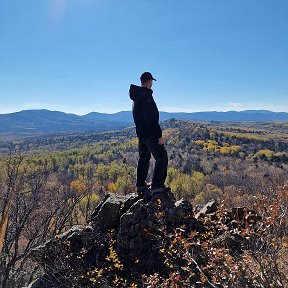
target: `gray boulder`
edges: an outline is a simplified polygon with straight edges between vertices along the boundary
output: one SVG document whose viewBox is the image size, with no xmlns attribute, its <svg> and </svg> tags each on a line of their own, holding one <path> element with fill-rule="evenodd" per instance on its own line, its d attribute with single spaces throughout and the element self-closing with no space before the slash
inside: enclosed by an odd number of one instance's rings
<svg viewBox="0 0 288 288">
<path fill-rule="evenodd" d="M 205 204 L 202 208 L 197 211 L 194 212 L 196 212 L 195 214 L 195 218 L 198 219 L 200 217 L 202 217 L 208 214 L 211 214 L 216 212 L 218 207 L 217 204 L 217 202 L 213 199 L 211 200 Z"/>
</svg>

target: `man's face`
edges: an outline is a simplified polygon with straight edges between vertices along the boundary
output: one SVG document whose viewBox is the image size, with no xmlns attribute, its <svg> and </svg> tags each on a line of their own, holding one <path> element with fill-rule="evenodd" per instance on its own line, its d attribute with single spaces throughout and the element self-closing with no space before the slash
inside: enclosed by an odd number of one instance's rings
<svg viewBox="0 0 288 288">
<path fill-rule="evenodd" d="M 151 88 L 153 84 L 153 79 L 148 79 L 150 80 L 145 81 L 144 85 L 143 83 L 142 85 L 147 88 L 151 89 Z"/>
<path fill-rule="evenodd" d="M 148 88 L 152 89 L 151 88 L 153 84 L 153 80 L 151 79 L 149 80 L 148 81 L 148 86 L 147 84 Z"/>
</svg>

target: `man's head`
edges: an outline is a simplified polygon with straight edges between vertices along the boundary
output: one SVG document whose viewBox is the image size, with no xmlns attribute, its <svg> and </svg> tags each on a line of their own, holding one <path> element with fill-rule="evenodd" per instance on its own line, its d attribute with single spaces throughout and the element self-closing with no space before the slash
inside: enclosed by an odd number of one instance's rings
<svg viewBox="0 0 288 288">
<path fill-rule="evenodd" d="M 143 87 L 145 87 L 151 89 L 153 82 L 154 79 L 156 82 L 156 78 L 155 80 L 150 72 L 145 72 L 141 75 L 140 79 L 142 88 Z"/>
</svg>

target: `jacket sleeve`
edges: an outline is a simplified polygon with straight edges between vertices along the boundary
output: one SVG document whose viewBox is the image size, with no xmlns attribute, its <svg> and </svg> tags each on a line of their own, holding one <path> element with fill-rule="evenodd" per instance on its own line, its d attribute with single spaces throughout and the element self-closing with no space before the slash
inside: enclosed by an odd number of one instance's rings
<svg viewBox="0 0 288 288">
<path fill-rule="evenodd" d="M 152 97 L 150 96 L 146 96 L 148 97 L 143 97 L 142 106 L 142 111 L 145 123 L 147 127 L 151 130 L 152 134 L 156 136 L 157 138 L 161 138 L 162 136 L 162 131 L 159 124 L 158 119 L 158 113 L 159 113 L 156 105 Z"/>
</svg>

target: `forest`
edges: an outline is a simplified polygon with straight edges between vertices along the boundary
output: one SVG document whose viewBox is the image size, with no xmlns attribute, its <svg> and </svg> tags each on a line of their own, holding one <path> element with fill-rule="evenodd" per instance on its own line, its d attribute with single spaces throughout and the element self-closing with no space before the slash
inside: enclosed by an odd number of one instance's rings
<svg viewBox="0 0 288 288">
<path fill-rule="evenodd" d="M 41 267 L 37 266 L 29 257 L 30 251 L 45 241 L 62 233 L 74 225 L 86 223 L 90 218 L 96 206 L 107 193 L 126 195 L 135 191 L 135 181 L 138 153 L 137 140 L 133 126 L 124 129 L 105 132 L 93 132 L 47 135 L 0 142 L 0 212 L 0 287 L 23 287 L 41 273 Z M 171 119 L 161 123 L 169 160 L 166 183 L 171 189 L 177 200 L 184 198 L 194 206 L 201 205 L 212 199 L 219 201 L 226 208 L 245 206 L 256 210 L 262 215 L 270 215 L 278 228 L 269 236 L 276 247 L 273 260 L 269 254 L 263 261 L 263 267 L 258 262 L 259 268 L 254 287 L 269 287 L 256 284 L 260 274 L 268 277 L 277 268 L 280 280 L 270 287 L 283 287 L 288 270 L 287 250 L 288 232 L 287 214 L 288 168 L 288 122 L 201 122 Z M 154 161 L 151 157 L 148 179 L 152 176 Z M 268 213 L 266 209 L 273 209 L 274 216 Z"/>
</svg>

